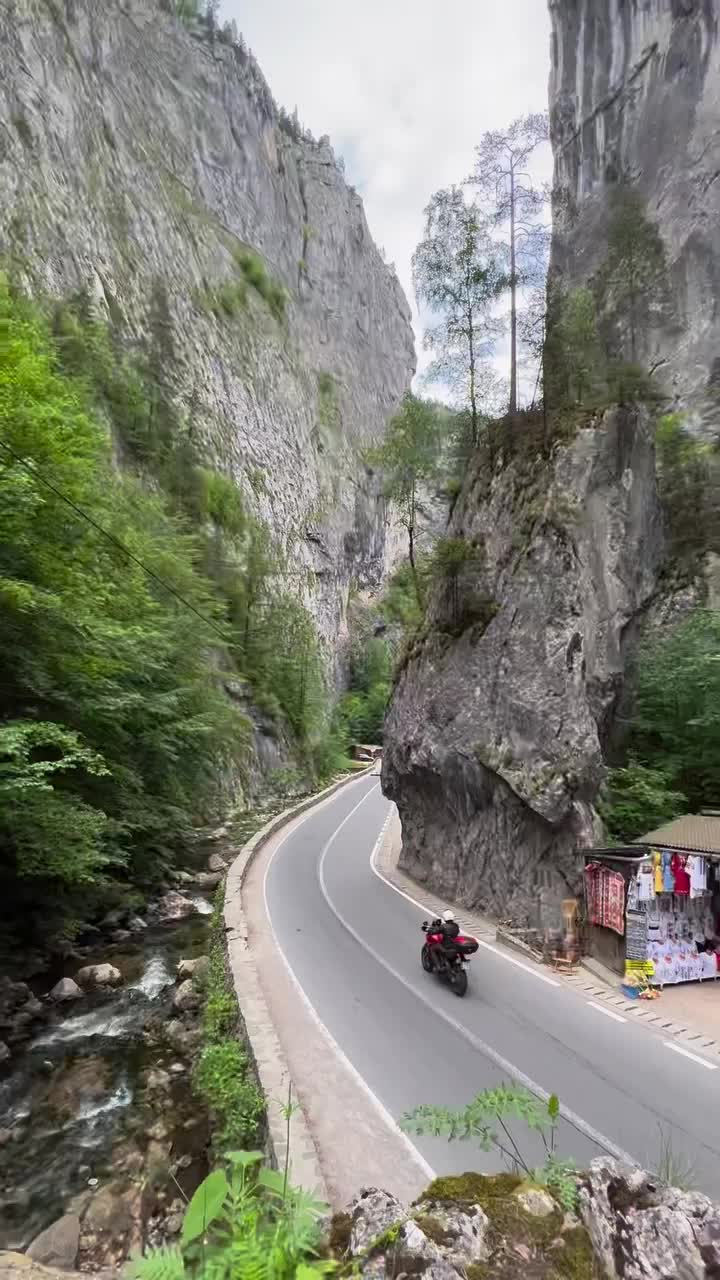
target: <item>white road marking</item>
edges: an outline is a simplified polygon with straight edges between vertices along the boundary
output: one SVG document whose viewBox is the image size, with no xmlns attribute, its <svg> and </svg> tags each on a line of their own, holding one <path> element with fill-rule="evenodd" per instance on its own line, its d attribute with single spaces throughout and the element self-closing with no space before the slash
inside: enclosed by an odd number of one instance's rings
<svg viewBox="0 0 720 1280">
<path fill-rule="evenodd" d="M 672 1042 L 664 1041 L 664 1046 L 710 1070 L 717 1070 L 717 1064 L 712 1063 L 677 1044 Z"/>
<path fill-rule="evenodd" d="M 433 916 L 436 908 L 431 908 L 421 903 L 387 879 L 377 867 L 375 859 L 389 820 L 390 814 L 371 855 L 370 865 L 373 872 L 383 883 L 397 893 L 427 916 Z M 479 946 L 489 951 L 511 964 L 523 970 L 533 977 L 552 987 L 560 987 L 561 983 L 527 964 L 509 955 L 504 951 L 478 938 Z"/>
<path fill-rule="evenodd" d="M 272 922 L 267 895 L 267 880 L 273 861 L 286 842 L 309 817 L 318 811 L 314 807 L 279 843 L 268 861 L 263 881 L 263 896 L 266 916 L 274 943 L 292 982 L 308 1013 L 331 1050 L 365 1094 L 384 1122 L 401 1141 L 428 1181 L 433 1181 L 437 1176 L 436 1172 L 424 1158 L 409 1138 L 399 1127 L 396 1121 L 340 1047 L 322 1020 L 309 999 L 281 946 Z M 365 800 L 374 792 L 380 784 L 374 784 L 343 820 L 330 838 L 330 844 Z"/>
<path fill-rule="evenodd" d="M 345 918 L 330 898 L 325 881 L 324 870 L 325 859 L 338 833 L 356 810 L 353 810 L 327 842 L 320 857 L 318 872 L 321 890 L 328 906 L 344 928 L 372 958 L 427 1007 L 435 1018 L 440 1017 L 480 1053 L 489 1059 L 505 1073 L 545 1102 L 549 1101 L 551 1094 L 526 1074 L 441 1008 L 432 1002 L 427 995 L 409 981 L 373 949 L 362 936 Z M 637 1167 L 637 1161 L 629 1154 L 592 1126 L 572 1110 L 561 1104 L 560 1113 L 570 1124 L 613 1157 L 633 1167 Z M 417 906 L 422 906 L 400 890 L 396 890 Z M 396 888 L 377 871 L 379 878 L 391 887 Z"/>
<path fill-rule="evenodd" d="M 626 1023 L 627 1019 L 611 1010 L 593 1001 L 587 1001 L 588 1006 L 616 1021 L 622 1023 Z"/>
</svg>

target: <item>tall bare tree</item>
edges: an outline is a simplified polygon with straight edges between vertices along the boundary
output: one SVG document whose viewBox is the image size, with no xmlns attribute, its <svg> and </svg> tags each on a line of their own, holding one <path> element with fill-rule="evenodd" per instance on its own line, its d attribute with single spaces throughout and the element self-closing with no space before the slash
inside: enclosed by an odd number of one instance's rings
<svg viewBox="0 0 720 1280">
<path fill-rule="evenodd" d="M 455 394 L 459 407 L 468 411 L 473 445 L 477 443 L 482 415 L 481 390 L 487 360 L 503 327 L 493 312 L 493 305 L 507 284 L 501 257 L 489 235 L 486 222 L 476 202 L 468 201 L 461 187 L 454 186 L 435 193 L 425 211 L 425 233 L 413 256 L 413 280 L 418 301 L 426 304 L 436 321 L 424 334 L 424 345 L 435 354 L 428 373 L 428 379 L 445 383 Z"/>
<path fill-rule="evenodd" d="M 486 132 L 476 150 L 476 163 L 470 182 L 479 188 L 496 232 L 501 234 L 507 245 L 509 265 L 508 285 L 510 293 L 510 412 L 516 412 L 518 404 L 518 292 L 523 286 L 539 284 L 545 275 L 549 235 L 542 218 L 548 199 L 545 187 L 535 182 L 526 169 L 534 150 L 548 138 L 548 120 L 546 112 L 517 118 L 506 131 Z"/>
</svg>

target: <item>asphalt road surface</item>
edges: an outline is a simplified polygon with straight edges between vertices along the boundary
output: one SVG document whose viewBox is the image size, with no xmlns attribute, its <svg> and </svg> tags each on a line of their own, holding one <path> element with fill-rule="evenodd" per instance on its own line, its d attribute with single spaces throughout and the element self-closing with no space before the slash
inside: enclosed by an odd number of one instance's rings
<svg viewBox="0 0 720 1280">
<path fill-rule="evenodd" d="M 469 990 L 462 1000 L 420 965 L 421 922 L 430 913 L 395 890 L 374 870 L 371 859 L 391 809 L 375 776 L 366 776 L 344 788 L 280 844 L 265 874 L 265 904 L 277 945 L 316 1014 L 377 1099 L 395 1119 L 420 1102 L 462 1107 L 480 1090 L 514 1079 L 543 1095 L 558 1094 L 562 1108 L 556 1149 L 583 1166 L 595 1155 L 611 1154 L 656 1170 L 663 1148 L 671 1148 L 674 1160 L 692 1171 L 693 1185 L 720 1200 L 720 1073 L 710 1061 L 664 1042 L 660 1036 L 588 1000 L 540 968 L 526 967 L 509 953 L 484 942 L 469 966 Z M 498 1154 L 430 1137 L 412 1137 L 414 1145 L 436 1173 L 498 1169 Z M 527 1159 L 540 1164 L 544 1154 L 539 1138 L 516 1123 L 512 1129 Z"/>
</svg>

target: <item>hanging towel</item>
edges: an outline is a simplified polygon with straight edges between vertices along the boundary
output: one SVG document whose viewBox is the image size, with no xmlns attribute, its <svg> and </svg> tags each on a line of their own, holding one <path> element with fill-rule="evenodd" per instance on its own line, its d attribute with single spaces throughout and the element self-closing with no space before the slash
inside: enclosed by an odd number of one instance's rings
<svg viewBox="0 0 720 1280">
<path fill-rule="evenodd" d="M 667 850 L 663 850 L 662 855 L 663 879 L 663 891 L 667 893 L 673 893 L 675 889 L 675 884 L 672 869 L 672 854 Z"/>
</svg>

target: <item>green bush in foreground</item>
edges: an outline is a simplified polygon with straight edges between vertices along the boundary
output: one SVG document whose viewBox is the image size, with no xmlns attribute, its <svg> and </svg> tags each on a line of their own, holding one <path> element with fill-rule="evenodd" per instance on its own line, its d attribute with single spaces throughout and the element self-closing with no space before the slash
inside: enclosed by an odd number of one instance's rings
<svg viewBox="0 0 720 1280">
<path fill-rule="evenodd" d="M 263 1166 L 263 1153 L 239 1151 L 227 1155 L 228 1172 L 220 1168 L 211 1173 L 196 1191 L 186 1210 L 179 1244 L 151 1250 L 144 1257 L 129 1264 L 127 1275 L 135 1280 L 233 1280 L 313 1280 L 336 1269 L 335 1263 L 317 1261 L 320 1238 L 319 1220 L 328 1207 L 287 1184 L 284 1174 Z"/>
</svg>

